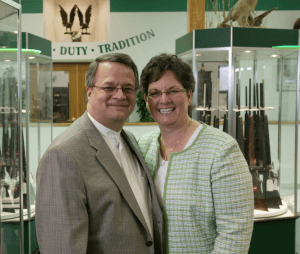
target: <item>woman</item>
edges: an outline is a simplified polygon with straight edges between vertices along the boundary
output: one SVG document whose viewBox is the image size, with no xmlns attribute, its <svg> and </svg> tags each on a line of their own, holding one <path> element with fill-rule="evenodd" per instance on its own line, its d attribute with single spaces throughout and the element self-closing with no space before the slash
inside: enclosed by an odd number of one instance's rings
<svg viewBox="0 0 300 254">
<path fill-rule="evenodd" d="M 253 194 L 252 179 L 245 161 L 236 141 L 230 136 L 219 130 L 198 122 L 190 118 L 188 113 L 191 109 L 192 97 L 195 82 L 190 66 L 175 56 L 162 54 L 151 59 L 142 72 L 141 79 L 141 85 L 147 106 L 160 128 L 140 138 L 139 145 L 144 158 L 153 176 L 159 200 L 165 214 L 167 253 L 248 253 L 253 226 Z"/>
</svg>

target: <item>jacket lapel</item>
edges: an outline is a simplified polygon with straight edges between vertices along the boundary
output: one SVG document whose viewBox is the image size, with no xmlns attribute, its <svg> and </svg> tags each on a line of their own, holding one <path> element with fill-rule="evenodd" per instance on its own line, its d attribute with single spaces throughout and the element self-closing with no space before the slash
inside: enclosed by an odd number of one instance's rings
<svg viewBox="0 0 300 254">
<path fill-rule="evenodd" d="M 160 207 L 160 205 L 158 201 L 152 176 L 142 156 L 139 148 L 135 138 L 130 132 L 125 132 L 127 131 L 122 130 L 121 134 L 126 141 L 133 154 L 137 157 L 140 164 L 142 168 L 146 174 L 148 179 L 149 186 L 151 193 L 152 206 L 153 220 L 153 227 L 154 237 L 159 239 L 155 239 L 158 252 L 163 253 L 164 253 L 163 249 L 163 243 L 165 238 L 164 233 L 164 223 L 162 211 Z M 160 242 L 162 245 L 159 245 Z"/>
<path fill-rule="evenodd" d="M 132 210 L 143 225 L 145 229 L 148 229 L 145 219 L 137 202 L 133 192 L 130 186 L 126 176 L 107 144 L 89 118 L 86 111 L 81 119 L 81 124 L 85 131 L 89 140 L 90 145 L 97 150 L 96 157 L 99 162 L 112 178 L 118 187 L 124 198 Z M 128 144 L 129 147 L 133 146 Z"/>
</svg>

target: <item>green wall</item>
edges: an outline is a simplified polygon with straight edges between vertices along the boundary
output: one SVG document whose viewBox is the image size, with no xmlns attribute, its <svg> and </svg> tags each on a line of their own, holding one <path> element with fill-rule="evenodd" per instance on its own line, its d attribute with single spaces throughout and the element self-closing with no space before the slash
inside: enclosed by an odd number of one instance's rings
<svg viewBox="0 0 300 254">
<path fill-rule="evenodd" d="M 140 0 L 110 0 L 111 12 L 173 12 L 180 11 L 187 12 L 187 0 L 146 0 L 148 1 Z M 274 7 L 279 7 L 278 10 L 300 10 L 300 0 L 263 0 L 258 2 L 256 9 L 257 11 L 266 10 L 270 9 Z M 21 0 L 23 13 L 43 13 L 43 0 Z M 214 0 L 219 2 L 220 6 L 222 6 L 222 0 Z M 232 3 L 231 6 L 239 0 L 231 0 Z M 210 4 L 211 9 L 211 0 L 207 0 Z"/>
<path fill-rule="evenodd" d="M 21 0 L 22 9 L 22 13 L 43 13 L 43 0 Z"/>
</svg>

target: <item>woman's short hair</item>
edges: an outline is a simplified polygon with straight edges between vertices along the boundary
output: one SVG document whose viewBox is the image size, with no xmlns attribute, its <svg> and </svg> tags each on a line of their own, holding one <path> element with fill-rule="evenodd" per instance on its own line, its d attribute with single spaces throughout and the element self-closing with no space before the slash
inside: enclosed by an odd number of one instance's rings
<svg viewBox="0 0 300 254">
<path fill-rule="evenodd" d="M 142 94 L 148 95 L 148 88 L 150 83 L 157 81 L 164 75 L 166 71 L 172 71 L 177 79 L 187 91 L 192 90 L 194 93 L 195 82 L 192 69 L 189 65 L 175 55 L 163 53 L 153 57 L 148 63 L 142 71 L 140 80 L 141 90 Z"/>
</svg>

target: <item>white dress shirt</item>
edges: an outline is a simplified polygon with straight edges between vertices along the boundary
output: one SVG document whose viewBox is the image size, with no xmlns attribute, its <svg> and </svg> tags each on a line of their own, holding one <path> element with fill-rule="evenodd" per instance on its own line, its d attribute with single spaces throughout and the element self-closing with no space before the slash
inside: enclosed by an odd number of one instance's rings
<svg viewBox="0 0 300 254">
<path fill-rule="evenodd" d="M 149 231 L 153 237 L 152 209 L 151 194 L 148 185 L 147 177 L 145 173 L 141 168 L 139 163 L 137 159 L 131 152 L 127 144 L 124 139 L 121 135 L 121 131 L 117 132 L 106 127 L 98 122 L 88 113 L 89 118 L 98 130 L 110 149 L 125 174 L 133 192 L 141 210 L 147 224 Z"/>
</svg>

